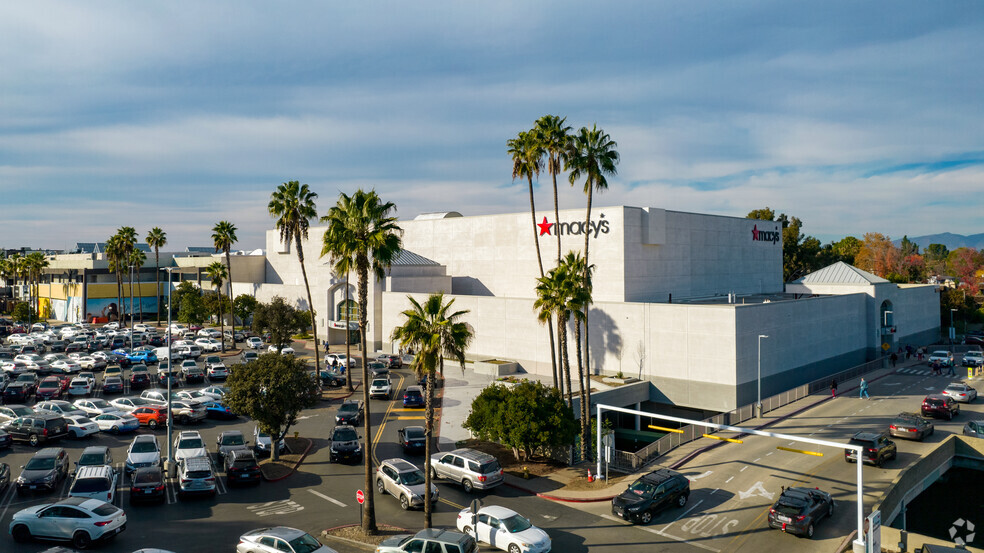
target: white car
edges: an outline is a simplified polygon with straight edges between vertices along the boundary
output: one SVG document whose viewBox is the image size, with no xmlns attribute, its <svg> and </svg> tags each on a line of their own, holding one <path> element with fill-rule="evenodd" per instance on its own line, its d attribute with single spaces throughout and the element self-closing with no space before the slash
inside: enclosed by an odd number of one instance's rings
<svg viewBox="0 0 984 553">
<path fill-rule="evenodd" d="M 928 358 L 927 362 L 931 365 L 937 363 L 945 367 L 953 364 L 953 355 L 949 351 L 943 350 L 939 350 L 933 352 Z"/>
<path fill-rule="evenodd" d="M 175 460 L 180 463 L 185 459 L 196 457 L 207 457 L 208 453 L 206 447 L 206 443 L 198 431 L 181 431 L 175 439 L 173 447 L 173 452 Z"/>
<path fill-rule="evenodd" d="M 384 399 L 390 399 L 392 392 L 392 385 L 389 378 L 377 378 L 372 380 L 369 395 L 371 399 L 381 398 Z"/>
<path fill-rule="evenodd" d="M 72 380 L 67 391 L 69 396 L 86 396 L 92 393 L 92 384 L 88 379 L 75 377 Z"/>
<path fill-rule="evenodd" d="M 211 379 L 223 380 L 227 378 L 229 374 L 227 367 L 221 363 L 213 364 L 208 366 L 207 372 L 207 376 Z"/>
<path fill-rule="evenodd" d="M 119 410 L 103 398 L 91 398 L 74 401 L 74 406 L 91 416 L 100 415 L 106 413 L 120 412 Z"/>
<path fill-rule="evenodd" d="M 143 434 L 135 437 L 128 449 L 124 467 L 127 474 L 133 473 L 136 469 L 144 467 L 161 466 L 161 451 L 159 445 L 155 436 L 151 434 Z"/>
<path fill-rule="evenodd" d="M 943 390 L 942 395 L 950 397 L 956 402 L 971 403 L 976 399 L 978 394 L 976 389 L 963 382 L 952 382 Z"/>
<path fill-rule="evenodd" d="M 34 409 L 37 411 L 47 411 L 64 417 L 74 415 L 85 416 L 84 412 L 78 409 L 68 401 L 60 400 L 48 400 L 34 404 Z"/>
<path fill-rule="evenodd" d="M 258 337 L 248 337 L 246 341 L 246 346 L 252 349 L 260 349 L 264 346 L 262 340 Z"/>
<path fill-rule="evenodd" d="M 65 374 L 71 374 L 80 372 L 83 368 L 80 363 L 67 359 L 60 359 L 51 363 L 51 370 Z"/>
<path fill-rule="evenodd" d="M 211 394 L 207 394 L 198 390 L 182 390 L 172 394 L 173 399 L 180 399 L 188 402 L 192 404 L 200 404 L 216 400 Z"/>
<path fill-rule="evenodd" d="M 98 433 L 101 430 L 97 424 L 86 416 L 78 415 L 63 416 L 68 424 L 69 437 L 80 439 L 90 435 Z"/>
<path fill-rule="evenodd" d="M 227 392 L 227 388 L 220 386 L 211 386 L 199 390 L 203 395 L 211 396 L 214 400 L 219 401 L 222 399 Z"/>
<path fill-rule="evenodd" d="M 122 412 L 129 413 L 141 407 L 150 406 L 159 406 L 160 403 L 140 397 L 123 397 L 121 398 L 116 398 L 109 402 L 111 406 Z"/>
<path fill-rule="evenodd" d="M 316 538 L 298 529 L 282 526 L 261 528 L 242 534 L 236 547 L 236 553 L 280 553 L 286 551 L 291 551 L 307 553 L 336 553 L 333 549 L 321 544 Z"/>
<path fill-rule="evenodd" d="M 99 359 L 94 355 L 88 355 L 84 356 L 80 356 L 75 360 L 81 369 L 92 370 L 99 370 L 107 368 L 107 361 L 103 359 Z"/>
<path fill-rule="evenodd" d="M 81 372 L 77 374 L 76 378 L 81 378 L 86 379 L 90 382 L 91 386 L 95 387 L 96 381 L 95 376 L 93 372 L 89 372 Z"/>
<path fill-rule="evenodd" d="M 199 330 L 197 334 L 202 337 L 218 339 L 221 337 L 221 331 L 217 329 L 213 328 L 204 328 Z"/>
<path fill-rule="evenodd" d="M 194 343 L 204 352 L 214 352 L 221 351 L 222 344 L 218 340 L 210 338 L 198 338 Z"/>
<path fill-rule="evenodd" d="M 457 528 L 463 533 L 473 536 L 477 535 L 478 541 L 490 544 L 496 548 L 515 553 L 537 553 L 551 550 L 551 539 L 545 531 L 531 524 L 529 520 L 508 508 L 490 505 L 479 509 L 477 515 L 473 515 L 470 509 L 463 509 L 457 516 Z M 477 519 L 473 523 L 473 516 Z"/>
<path fill-rule="evenodd" d="M 120 328 L 120 323 L 115 321 L 105 324 L 102 328 L 105 330 L 116 330 Z"/>
<path fill-rule="evenodd" d="M 965 353 L 962 360 L 963 366 L 976 367 L 984 365 L 984 351 L 978 350 L 972 350 Z"/>
<path fill-rule="evenodd" d="M 349 358 L 343 353 L 339 353 L 326 355 L 325 360 L 326 366 L 330 367 L 337 364 L 339 366 L 350 368 L 355 367 L 356 362 L 355 358 Z"/>
<path fill-rule="evenodd" d="M 78 497 L 71 497 L 55 503 L 48 503 L 32 506 L 17 512 L 12 517 L 9 528 L 14 541 L 23 543 L 35 536 L 58 540 L 69 541 L 78 549 L 88 548 L 93 542 L 122 532 L 125 528 L 127 520 L 125 512 L 118 507 L 100 500 Z"/>
<path fill-rule="evenodd" d="M 292 355 L 296 354 L 295 350 L 292 347 L 286 346 L 279 351 L 283 355 L 288 355 L 288 354 Z M 271 344 L 266 351 L 273 353 L 277 353 L 278 351 L 276 346 Z"/>
<path fill-rule="evenodd" d="M 131 414 L 118 411 L 113 411 L 94 416 L 92 420 L 96 423 L 101 431 L 117 434 L 121 432 L 136 431 L 139 427 L 139 420 Z"/>
</svg>

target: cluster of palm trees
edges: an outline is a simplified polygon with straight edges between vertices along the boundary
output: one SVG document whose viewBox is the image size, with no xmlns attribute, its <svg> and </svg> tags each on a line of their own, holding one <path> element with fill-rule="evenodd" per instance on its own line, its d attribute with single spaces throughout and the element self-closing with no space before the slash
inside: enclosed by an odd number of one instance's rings
<svg viewBox="0 0 984 553">
<path fill-rule="evenodd" d="M 0 274 L 8 281 L 16 285 L 19 277 L 28 286 L 29 304 L 33 313 L 40 314 L 39 286 L 43 269 L 49 265 L 48 257 L 42 252 L 36 251 L 23 256 L 18 253 L 14 253 L 4 259 L 0 259 Z"/>
<path fill-rule="evenodd" d="M 555 223 L 559 224 L 559 208 L 557 175 L 567 170 L 569 183 L 574 186 L 582 182 L 586 200 L 585 229 L 590 228 L 593 194 L 608 189 L 607 177 L 615 174 L 619 158 L 616 142 L 601 129 L 583 127 L 573 135 L 565 119 L 555 115 L 545 115 L 537 120 L 531 129 L 519 132 L 517 137 L 507 141 L 508 152 L 513 160 L 512 177 L 528 180 L 533 235 L 540 275 L 538 279 L 536 306 L 539 320 L 546 325 L 550 339 L 554 387 L 564 392 L 565 381 L 567 397 L 572 394 L 568 359 L 567 326 L 572 317 L 575 322 L 575 347 L 577 362 L 581 419 L 581 458 L 588 458 L 590 438 L 590 369 L 588 343 L 588 316 L 592 300 L 591 277 L 593 266 L 588 263 L 590 232 L 584 232 L 583 258 L 573 252 L 563 257 L 562 236 L 555 231 L 557 246 L 556 267 L 545 272 L 541 255 L 534 194 L 534 181 L 544 169 L 552 176 Z M 558 317 L 556 342 L 553 327 L 553 318 Z M 579 332 L 583 322 L 583 342 Z"/>
</svg>

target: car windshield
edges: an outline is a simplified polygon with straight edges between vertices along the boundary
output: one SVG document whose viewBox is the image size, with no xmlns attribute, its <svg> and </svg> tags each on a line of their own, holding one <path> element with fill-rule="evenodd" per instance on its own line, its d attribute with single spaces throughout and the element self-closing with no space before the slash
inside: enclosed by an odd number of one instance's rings
<svg viewBox="0 0 984 553">
<path fill-rule="evenodd" d="M 422 429 L 414 428 L 409 428 L 405 430 L 405 435 L 407 439 L 424 439 L 424 432 Z"/>
<path fill-rule="evenodd" d="M 349 441 L 354 441 L 358 439 L 358 435 L 354 429 L 345 428 L 337 430 L 334 435 L 334 440 L 342 442 Z"/>
<path fill-rule="evenodd" d="M 425 481 L 424 476 L 422 472 L 418 470 L 415 471 L 407 472 L 399 474 L 399 479 L 402 485 L 413 486 L 423 484 Z"/>
<path fill-rule="evenodd" d="M 178 449 L 182 449 L 203 448 L 203 443 L 201 439 L 197 438 L 187 438 L 179 441 Z"/>
<path fill-rule="evenodd" d="M 90 418 L 84 417 L 76 417 L 73 419 L 75 424 L 79 425 L 88 424 L 92 422 Z"/>
<path fill-rule="evenodd" d="M 96 408 L 109 408 L 110 406 L 106 400 L 97 398 L 91 400 L 92 406 Z"/>
<path fill-rule="evenodd" d="M 55 466 L 55 457 L 45 457 L 43 458 L 32 458 L 25 467 L 25 470 L 52 470 Z"/>
<path fill-rule="evenodd" d="M 515 515 L 501 520 L 502 524 L 509 533 L 518 533 L 530 528 L 532 525 L 526 518 L 517 514 Z"/>
<path fill-rule="evenodd" d="M 295 553 L 310 553 L 322 547 L 321 543 L 309 534 L 305 533 L 291 541 L 289 543 Z"/>
<path fill-rule="evenodd" d="M 153 452 L 157 451 L 157 447 L 155 442 L 147 440 L 142 440 L 134 443 L 131 451 L 134 453 L 144 453 Z"/>
<path fill-rule="evenodd" d="M 804 506 L 802 502 L 789 498 L 781 498 L 775 507 L 775 510 L 780 514 L 791 516 L 799 515 L 802 511 Z"/>
<path fill-rule="evenodd" d="M 353 413 L 358 411 L 358 405 L 354 403 L 344 403 L 339 409 L 339 413 Z"/>
<path fill-rule="evenodd" d="M 244 445 L 244 440 L 242 436 L 238 434 L 231 435 L 227 435 L 222 437 L 221 445 Z"/>
<path fill-rule="evenodd" d="M 103 453 L 90 453 L 88 454 L 83 454 L 80 458 L 78 465 L 81 466 L 87 466 L 102 465 L 106 464 L 105 461 L 105 457 Z"/>
<path fill-rule="evenodd" d="M 373 380 L 372 385 L 374 387 L 384 387 L 388 385 L 389 383 L 387 380 L 383 379 Z"/>
<path fill-rule="evenodd" d="M 654 486 L 651 484 L 641 480 L 635 482 L 629 486 L 628 490 L 642 497 L 651 497 L 654 491 Z"/>
</svg>

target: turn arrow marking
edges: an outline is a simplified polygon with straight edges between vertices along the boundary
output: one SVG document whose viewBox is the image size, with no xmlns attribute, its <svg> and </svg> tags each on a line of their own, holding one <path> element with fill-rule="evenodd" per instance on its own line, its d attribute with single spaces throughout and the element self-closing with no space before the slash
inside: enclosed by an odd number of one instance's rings
<svg viewBox="0 0 984 553">
<path fill-rule="evenodd" d="M 712 474 L 714 472 L 712 471 L 707 471 L 703 473 L 696 475 L 684 475 L 686 478 L 692 482 L 698 479 L 703 478 Z"/>
<path fill-rule="evenodd" d="M 774 494 L 766 491 L 763 486 L 763 482 L 757 482 L 746 491 L 739 491 L 739 497 L 743 500 L 756 495 L 764 497 L 770 500 L 773 500 Z"/>
</svg>

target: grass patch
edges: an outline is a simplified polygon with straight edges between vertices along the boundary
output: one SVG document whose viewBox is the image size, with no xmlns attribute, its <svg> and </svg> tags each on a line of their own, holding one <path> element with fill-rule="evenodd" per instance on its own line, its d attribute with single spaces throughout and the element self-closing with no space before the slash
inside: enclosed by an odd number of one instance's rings
<svg viewBox="0 0 984 553">
<path fill-rule="evenodd" d="M 331 536 L 373 545 L 379 545 L 383 540 L 397 535 L 406 534 L 413 534 L 414 532 L 409 530 L 393 526 L 377 523 L 378 534 L 370 536 L 365 534 L 360 525 L 352 525 L 329 529 L 322 532 L 322 536 Z"/>
</svg>

